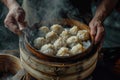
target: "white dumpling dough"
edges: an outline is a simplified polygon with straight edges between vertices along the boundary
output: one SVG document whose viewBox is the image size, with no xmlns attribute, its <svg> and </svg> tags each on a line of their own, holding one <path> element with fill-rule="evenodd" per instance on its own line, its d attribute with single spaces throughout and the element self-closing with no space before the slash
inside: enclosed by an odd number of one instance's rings
<svg viewBox="0 0 120 80">
<path fill-rule="evenodd" d="M 61 37 L 60 37 L 55 41 L 54 45 L 56 49 L 60 49 L 61 47 L 65 47 L 66 45 L 66 41 Z"/>
<path fill-rule="evenodd" d="M 35 39 L 34 42 L 34 46 L 35 48 L 40 49 L 42 45 L 43 46 L 45 43 L 46 45 L 46 39 L 43 38 L 45 37 L 39 37 Z"/>
<path fill-rule="evenodd" d="M 47 26 L 43 26 L 38 29 L 45 34 L 49 32 L 50 31 L 48 27 Z"/>
<path fill-rule="evenodd" d="M 78 40 L 86 41 L 84 40 L 89 40 L 90 39 L 90 35 L 88 31 L 86 30 L 79 30 L 77 34 L 77 37 L 80 39 Z"/>
<path fill-rule="evenodd" d="M 70 50 L 72 55 L 75 55 L 83 52 L 84 49 L 82 45 L 80 44 L 76 44 L 78 45 L 73 46 L 71 50 Z"/>
<path fill-rule="evenodd" d="M 53 24 L 55 25 L 51 26 L 51 30 L 57 33 L 58 34 L 60 34 L 64 29 L 61 25 L 57 24 Z"/>
<path fill-rule="evenodd" d="M 78 43 L 79 43 L 79 41 L 78 37 L 74 36 L 72 36 L 68 38 L 67 41 L 67 45 L 70 47 L 72 47 Z"/>
<path fill-rule="evenodd" d="M 65 40 L 71 36 L 70 32 L 66 29 L 63 31 L 62 32 L 60 35 L 64 40 L 65 38 Z"/>
<path fill-rule="evenodd" d="M 54 43 L 55 41 L 56 39 L 57 41 L 58 36 L 55 32 L 51 31 L 50 33 L 49 31 L 46 35 L 46 38 L 49 43 Z"/>
<path fill-rule="evenodd" d="M 70 34 L 75 35 L 76 35 L 79 30 L 77 26 L 73 26 L 69 31 L 70 31 Z"/>
<path fill-rule="evenodd" d="M 70 56 L 70 52 L 68 48 L 64 47 L 63 47 L 59 49 L 56 55 L 57 56 Z"/>
<path fill-rule="evenodd" d="M 53 55 L 51 56 L 55 55 L 55 47 L 51 44 L 46 44 L 42 46 L 40 50 L 41 52 L 48 55 Z"/>
</svg>

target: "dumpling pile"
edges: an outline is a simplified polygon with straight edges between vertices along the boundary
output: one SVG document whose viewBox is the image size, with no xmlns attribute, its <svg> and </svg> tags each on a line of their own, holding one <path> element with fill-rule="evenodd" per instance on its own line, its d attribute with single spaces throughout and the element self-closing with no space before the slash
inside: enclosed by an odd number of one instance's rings
<svg viewBox="0 0 120 80">
<path fill-rule="evenodd" d="M 62 26 L 58 24 L 56 24 L 52 25 L 49 29 L 47 26 L 43 26 L 39 28 L 39 34 L 43 36 L 39 36 L 33 41 L 34 45 L 34 46 L 36 49 L 44 54 L 50 55 L 53 56 L 58 56 L 60 57 L 65 56 L 69 56 L 79 54 L 86 50 L 91 45 L 90 36 L 89 32 L 86 30 L 80 30 L 78 26 L 74 26 L 71 28 L 65 28 Z"/>
</svg>

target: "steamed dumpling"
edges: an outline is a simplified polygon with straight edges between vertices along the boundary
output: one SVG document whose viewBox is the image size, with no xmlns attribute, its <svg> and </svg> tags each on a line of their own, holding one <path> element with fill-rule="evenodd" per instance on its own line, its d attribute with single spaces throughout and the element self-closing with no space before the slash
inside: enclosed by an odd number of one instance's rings
<svg viewBox="0 0 120 80">
<path fill-rule="evenodd" d="M 70 56 L 70 52 L 68 48 L 64 47 L 63 47 L 59 49 L 56 55 L 57 56 Z"/>
<path fill-rule="evenodd" d="M 57 33 L 58 34 L 60 34 L 64 29 L 61 25 L 57 24 L 53 24 L 55 25 L 51 26 L 51 30 Z"/>
<path fill-rule="evenodd" d="M 74 26 L 69 30 L 72 35 L 76 35 L 79 30 L 77 26 Z"/>
<path fill-rule="evenodd" d="M 74 36 L 72 36 L 67 39 L 67 43 L 69 47 L 72 47 L 78 43 L 79 43 L 79 41 L 78 37 Z"/>
<path fill-rule="evenodd" d="M 80 39 L 78 40 L 86 41 L 84 40 L 89 40 L 90 39 L 90 35 L 88 31 L 86 30 L 79 30 L 77 34 L 77 37 Z"/>
<path fill-rule="evenodd" d="M 63 31 L 62 32 L 60 35 L 64 40 L 65 38 L 65 40 L 71 36 L 69 31 L 66 29 Z"/>
<path fill-rule="evenodd" d="M 34 40 L 34 44 L 35 48 L 40 49 L 42 45 L 43 46 L 45 43 L 46 45 L 46 39 L 43 38 L 45 37 L 39 37 Z"/>
<path fill-rule="evenodd" d="M 55 40 L 57 40 L 58 36 L 55 32 L 51 31 L 50 33 L 49 31 L 46 35 L 46 39 L 47 39 L 49 43 L 54 43 Z"/>
<path fill-rule="evenodd" d="M 45 35 L 50 31 L 48 27 L 47 26 L 43 26 L 39 28 L 39 31 L 44 35 Z"/>
<path fill-rule="evenodd" d="M 42 46 L 40 51 L 45 54 L 50 55 L 55 55 L 55 47 L 51 44 L 46 44 Z"/>
<path fill-rule="evenodd" d="M 78 45 L 73 46 L 71 50 L 71 54 L 74 55 L 79 54 L 77 53 L 82 53 L 84 49 L 82 45 L 80 44 L 76 44 Z"/>
<path fill-rule="evenodd" d="M 61 47 L 65 47 L 66 45 L 66 44 L 65 40 L 61 37 L 60 37 L 55 41 L 54 45 L 56 49 L 60 49 Z"/>
</svg>

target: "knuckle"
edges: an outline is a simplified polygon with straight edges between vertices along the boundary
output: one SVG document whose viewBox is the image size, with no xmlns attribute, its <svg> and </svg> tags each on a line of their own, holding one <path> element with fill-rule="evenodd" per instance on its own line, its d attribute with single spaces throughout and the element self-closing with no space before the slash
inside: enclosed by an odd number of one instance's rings
<svg viewBox="0 0 120 80">
<path fill-rule="evenodd" d="M 9 25 L 9 23 L 10 23 L 8 19 L 5 19 L 4 22 L 5 25 Z"/>
</svg>

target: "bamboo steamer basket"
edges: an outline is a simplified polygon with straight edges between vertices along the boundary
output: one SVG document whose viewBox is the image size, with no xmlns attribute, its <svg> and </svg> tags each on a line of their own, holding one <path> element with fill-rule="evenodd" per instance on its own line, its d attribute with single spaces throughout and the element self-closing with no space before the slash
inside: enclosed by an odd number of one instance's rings
<svg viewBox="0 0 120 80">
<path fill-rule="evenodd" d="M 20 45 L 20 56 L 22 65 L 27 72 L 37 80 L 81 80 L 87 77 L 92 73 L 96 66 L 98 56 L 97 47 L 98 46 L 94 46 L 93 43 L 94 40 L 92 36 L 90 34 L 91 38 L 91 46 L 86 50 L 83 53 L 68 57 L 61 57 L 49 56 L 37 51 L 29 42 L 29 37 L 25 35 L 24 35 L 22 39 L 24 40 L 20 40 L 19 47 Z M 70 19 L 64 19 L 62 20 L 54 20 L 54 22 L 52 23 L 57 24 L 68 25 L 72 26 L 74 25 L 78 26 L 79 29 L 84 29 L 90 31 L 90 30 L 87 25 L 84 24 L 78 21 Z M 43 24 L 49 23 L 44 21 L 44 22 L 41 23 Z"/>
<path fill-rule="evenodd" d="M 20 61 L 21 60 L 16 57 L 12 55 L 6 54 L 0 54 L 0 71 L 1 75 L 4 75 L 5 73 L 5 77 L 3 76 L 0 77 L 5 78 L 12 78 L 16 73 L 22 69 L 22 66 L 20 62 Z M 5 80 L 5 79 L 4 78 L 4 80 Z"/>
</svg>

